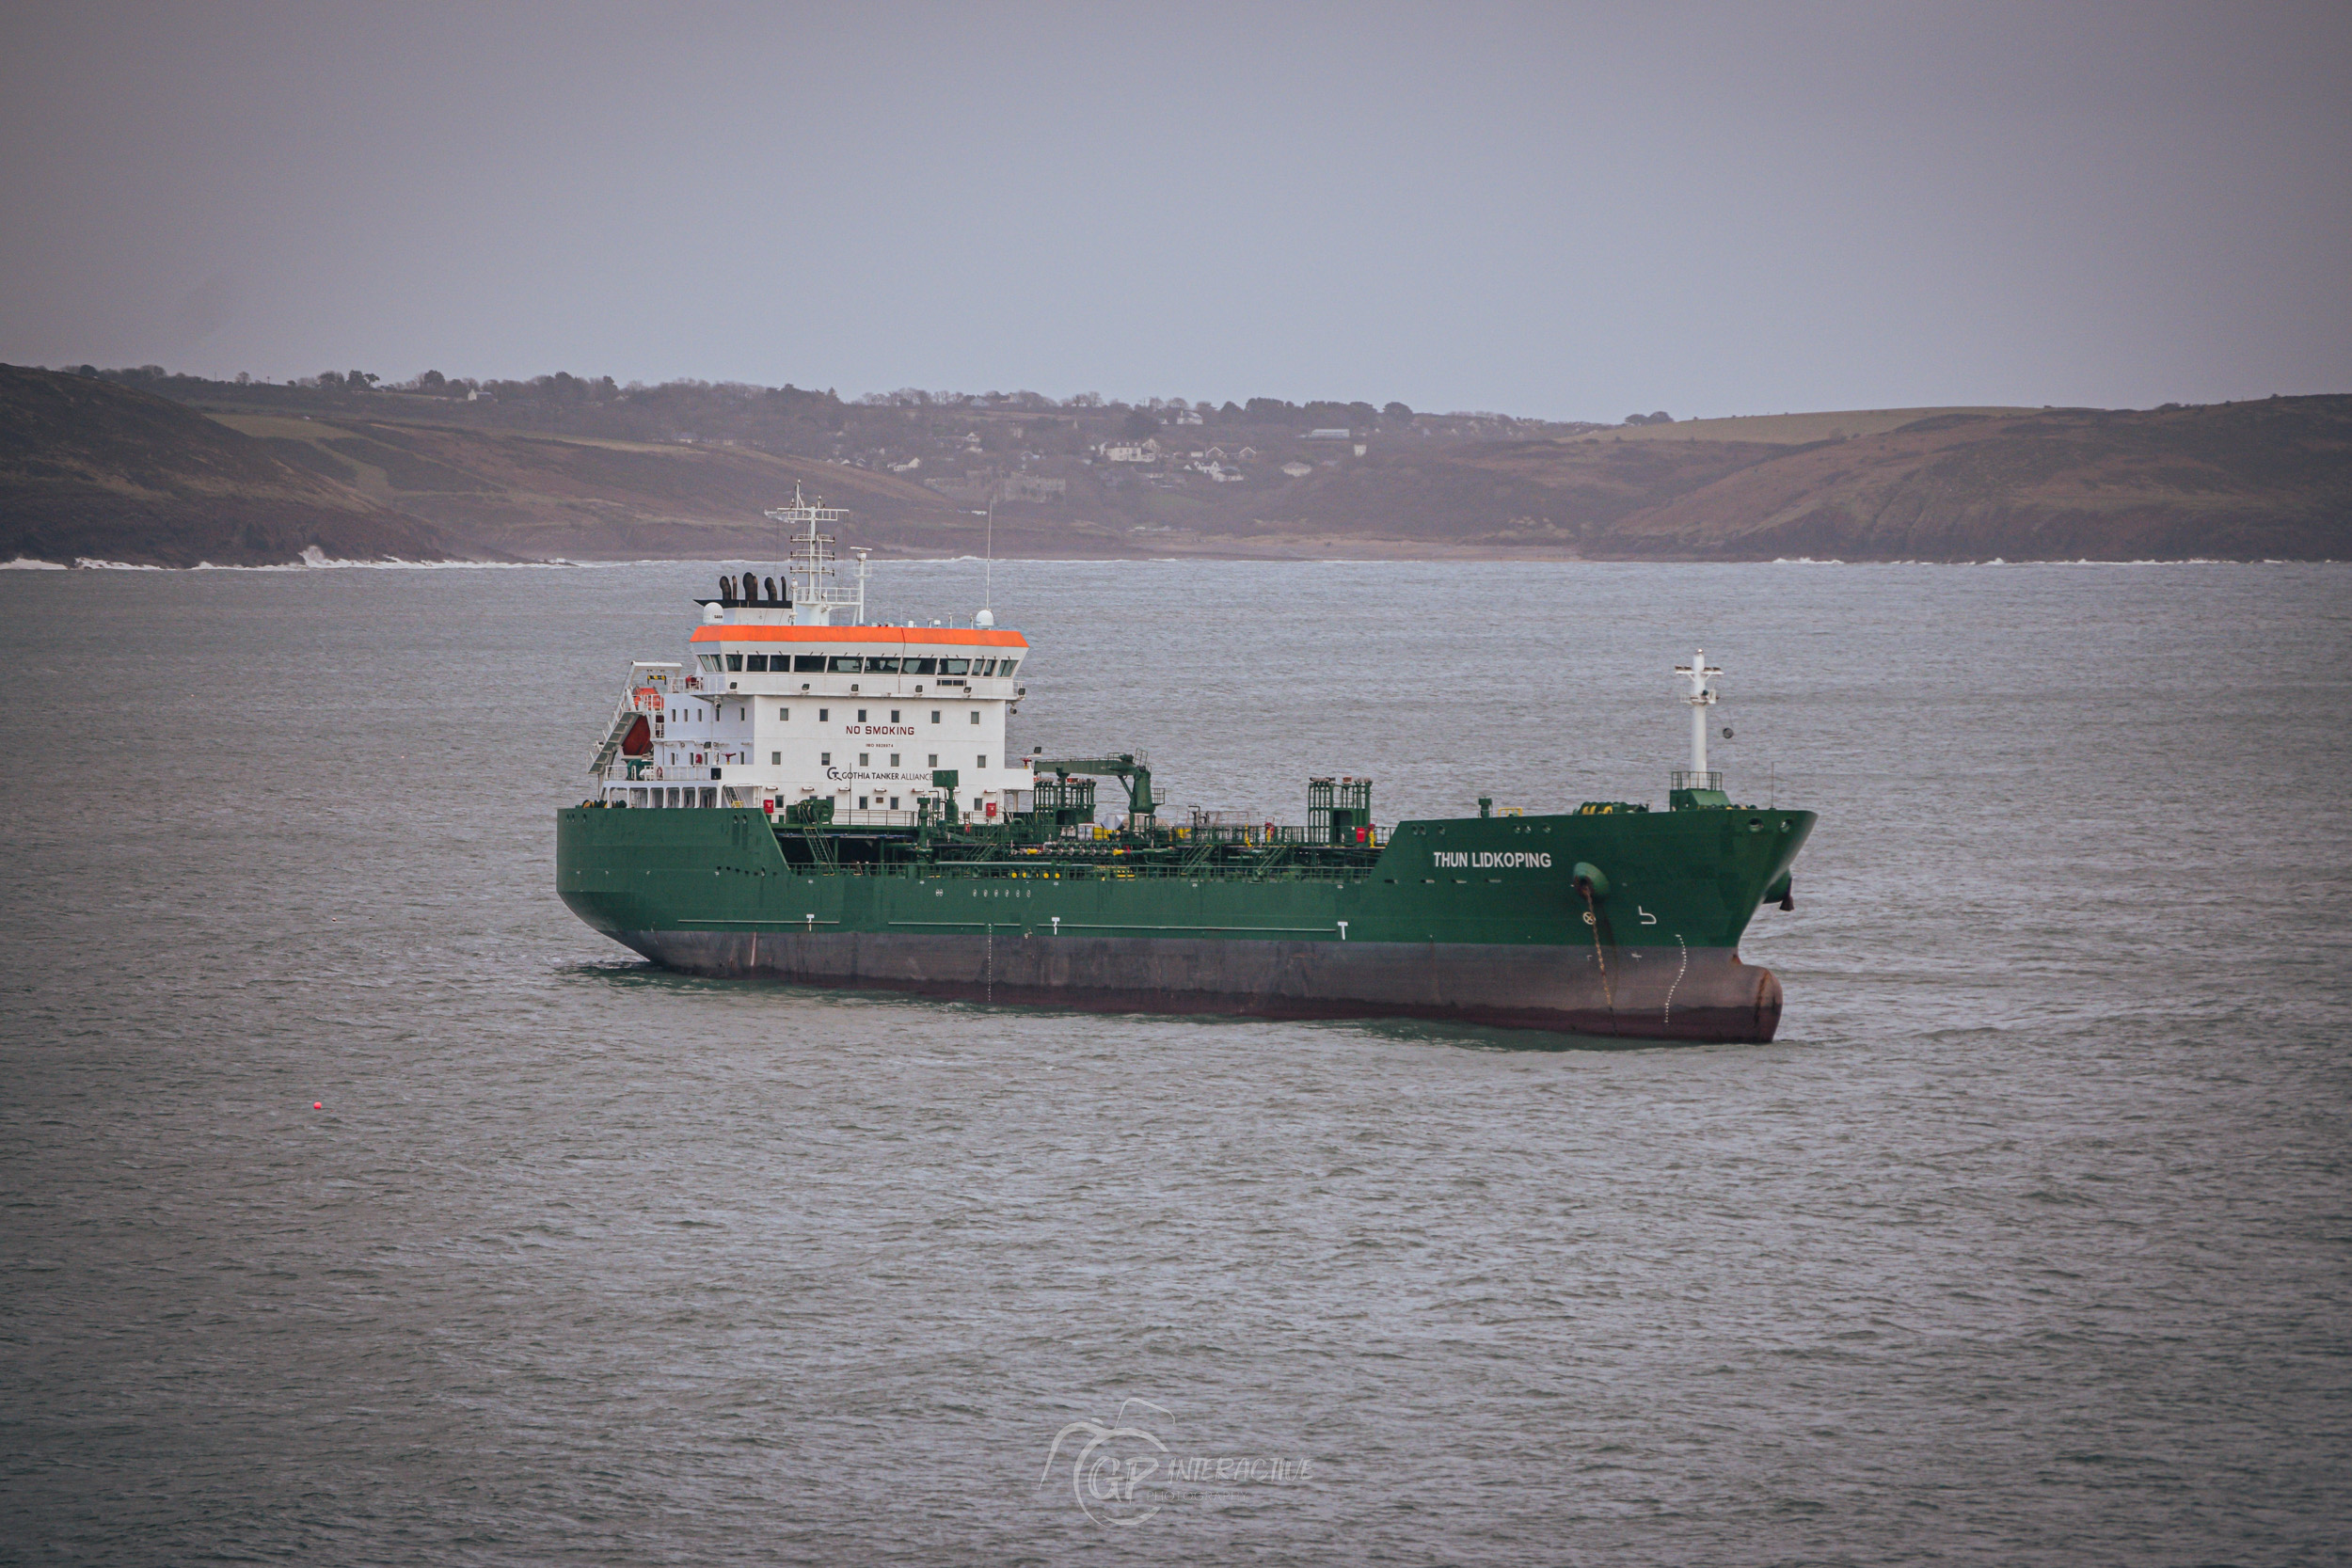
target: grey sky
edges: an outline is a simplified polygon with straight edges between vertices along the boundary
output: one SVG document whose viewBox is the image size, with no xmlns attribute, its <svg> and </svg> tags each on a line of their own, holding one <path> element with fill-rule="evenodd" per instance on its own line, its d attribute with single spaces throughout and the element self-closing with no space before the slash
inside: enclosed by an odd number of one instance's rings
<svg viewBox="0 0 2352 1568">
<path fill-rule="evenodd" d="M 1958 403 L 2143 404 L 2352 388 L 2352 7 L 1148 7 L 13 6 L 0 21 L 0 358 L 301 374 L 326 368 L 735 379 L 875 391 L 903 386 L 1200 398 L 1334 397 L 1583 418 Z"/>
</svg>

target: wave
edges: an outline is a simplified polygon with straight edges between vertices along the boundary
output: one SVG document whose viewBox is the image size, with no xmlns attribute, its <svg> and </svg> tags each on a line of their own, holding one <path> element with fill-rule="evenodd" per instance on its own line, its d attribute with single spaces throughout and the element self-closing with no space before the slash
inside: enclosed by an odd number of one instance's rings
<svg viewBox="0 0 2352 1568">
<path fill-rule="evenodd" d="M 377 560 L 329 558 L 316 546 L 308 546 L 296 562 L 250 565 L 226 565 L 200 561 L 191 571 L 300 572 L 315 570 L 382 570 L 404 571 L 569 569 L 580 564 L 562 558 L 526 562 L 411 561 L 394 557 Z"/>
<path fill-rule="evenodd" d="M 400 558 L 370 559 L 329 558 L 316 546 L 306 547 L 296 561 L 258 564 L 230 564 L 200 561 L 191 567 L 173 567 L 89 557 L 76 557 L 71 566 L 22 557 L 13 562 L 0 563 L 0 569 L 62 571 L 67 569 L 154 572 L 187 571 L 220 572 L 295 573 L 318 570 L 376 570 L 402 571 L 571 569 L 600 565 L 647 565 L 664 562 L 580 562 L 560 558 L 540 561 L 489 562 L 450 560 L 412 561 Z"/>
</svg>

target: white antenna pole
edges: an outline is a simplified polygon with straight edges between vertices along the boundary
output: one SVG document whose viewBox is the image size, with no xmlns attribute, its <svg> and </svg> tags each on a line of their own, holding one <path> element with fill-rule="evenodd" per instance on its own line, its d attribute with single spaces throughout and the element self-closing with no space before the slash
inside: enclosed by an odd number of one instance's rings
<svg viewBox="0 0 2352 1568">
<path fill-rule="evenodd" d="M 993 509 L 996 502 L 996 486 L 993 485 L 990 492 L 984 547 L 984 611 L 988 611 L 993 622 Z"/>
<path fill-rule="evenodd" d="M 1692 708 L 1692 772 L 1703 776 L 1708 771 L 1707 754 L 1707 707 L 1717 703 L 1717 695 L 1709 687 L 1709 677 L 1722 674 L 1722 668 L 1707 665 L 1702 648 L 1690 666 L 1675 666 L 1676 674 L 1688 678 L 1689 689 L 1684 700 Z M 1692 787 L 1707 787 L 1700 780 L 1694 780 Z"/>
</svg>

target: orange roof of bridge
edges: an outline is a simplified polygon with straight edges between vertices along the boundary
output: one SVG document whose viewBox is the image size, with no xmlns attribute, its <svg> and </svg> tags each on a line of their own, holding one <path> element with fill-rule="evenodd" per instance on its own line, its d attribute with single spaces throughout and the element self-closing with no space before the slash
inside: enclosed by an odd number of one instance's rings
<svg viewBox="0 0 2352 1568">
<path fill-rule="evenodd" d="M 1025 638 L 1019 631 L 925 627 L 707 625 L 696 627 L 691 637 L 692 642 L 733 641 L 938 644 L 1027 648 Z"/>
</svg>

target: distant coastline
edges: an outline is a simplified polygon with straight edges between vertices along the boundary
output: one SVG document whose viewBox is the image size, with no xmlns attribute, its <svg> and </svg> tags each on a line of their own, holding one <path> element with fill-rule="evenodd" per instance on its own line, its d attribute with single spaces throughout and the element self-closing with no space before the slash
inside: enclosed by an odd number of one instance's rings
<svg viewBox="0 0 2352 1568">
<path fill-rule="evenodd" d="M 777 549 L 765 512 L 800 485 L 850 512 L 858 541 L 900 560 L 974 555 L 1061 559 L 2030 562 L 2352 558 L 2352 394 L 2137 410 L 1973 408 L 1867 410 L 1676 421 L 1661 411 L 1612 427 L 1340 403 L 1129 405 L 1022 394 L 950 401 L 926 393 L 846 404 L 828 392 L 687 384 L 629 389 L 573 377 L 383 389 L 357 372 L 296 385 L 242 385 L 165 373 L 0 368 L 0 559 L 186 567 L 301 563 L 766 559 Z"/>
</svg>

